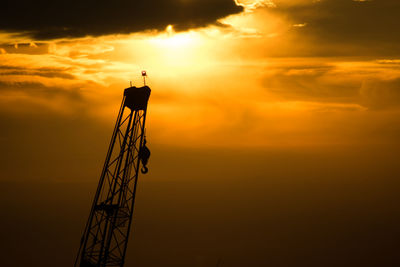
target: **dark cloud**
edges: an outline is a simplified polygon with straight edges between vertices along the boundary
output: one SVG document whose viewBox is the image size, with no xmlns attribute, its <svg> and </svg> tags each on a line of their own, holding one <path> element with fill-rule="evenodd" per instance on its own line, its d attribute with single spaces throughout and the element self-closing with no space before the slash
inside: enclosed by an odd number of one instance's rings
<svg viewBox="0 0 400 267">
<path fill-rule="evenodd" d="M 195 27 L 200 27 L 215 23 L 218 19 L 234 13 L 242 12 L 243 8 L 236 5 L 233 0 L 193 0 L 189 1 L 179 0 L 148 0 L 144 1 L 132 0 L 106 1 L 102 0 L 98 1 L 89 0 L 79 1 L 75 0 L 69 1 L 64 0 L 58 1 L 43 0 L 37 1 L 23 0 L 19 1 L 7 0 L 2 5 L 2 15 L 0 21 L 0 30 L 28 34 L 37 39 L 49 39 L 65 37 L 81 37 L 89 35 L 96 36 L 119 33 L 123 34 L 147 30 L 162 30 L 169 24 L 174 25 L 177 30 L 183 30 Z"/>
<path fill-rule="evenodd" d="M 329 50 L 333 49 L 343 55 L 368 54 L 374 53 L 383 55 L 399 53 L 400 49 L 400 34 L 397 33 L 400 26 L 400 20 L 397 18 L 400 11 L 400 1 L 394 0 L 359 1 L 347 0 L 334 0 L 310 1 L 306 4 L 292 5 L 276 0 L 277 8 L 271 9 L 271 12 L 277 12 L 288 17 L 294 25 L 306 23 L 305 27 L 294 27 L 293 29 L 299 32 L 302 37 L 309 38 L 313 41 L 313 54 L 323 54 L 320 50 L 324 51 L 329 54 Z"/>
</svg>

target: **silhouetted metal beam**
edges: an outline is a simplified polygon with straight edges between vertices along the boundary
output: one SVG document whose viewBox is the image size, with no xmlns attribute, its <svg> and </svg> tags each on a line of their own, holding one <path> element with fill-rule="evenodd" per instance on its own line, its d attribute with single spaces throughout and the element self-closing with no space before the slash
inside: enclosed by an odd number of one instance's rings
<svg viewBox="0 0 400 267">
<path fill-rule="evenodd" d="M 145 86 L 140 88 L 132 87 L 125 89 L 123 98 L 101 176 L 82 239 L 75 266 L 90 267 L 123 266 L 125 259 L 127 244 L 132 222 L 137 184 L 141 161 L 147 164 L 147 159 L 140 158 L 145 154 L 148 158 L 149 152 L 145 145 L 145 125 L 148 101 L 151 91 L 149 87 Z M 141 153 L 142 149 L 148 153 Z"/>
</svg>

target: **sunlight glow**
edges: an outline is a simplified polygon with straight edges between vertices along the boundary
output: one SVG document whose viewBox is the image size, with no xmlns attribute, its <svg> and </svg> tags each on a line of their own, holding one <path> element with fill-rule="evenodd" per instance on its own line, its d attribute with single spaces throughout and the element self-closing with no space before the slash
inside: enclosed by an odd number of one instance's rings
<svg viewBox="0 0 400 267">
<path fill-rule="evenodd" d="M 155 36 L 148 39 L 149 46 L 147 51 L 153 51 L 153 54 L 157 60 L 158 64 L 163 64 L 171 66 L 186 66 L 200 59 L 198 52 L 202 49 L 198 47 L 204 42 L 204 38 L 201 37 L 198 33 L 190 31 L 188 32 L 176 33 L 174 30 L 172 25 L 168 25 L 164 33 Z"/>
<path fill-rule="evenodd" d="M 175 33 L 172 25 L 168 25 L 166 29 L 165 33 L 152 38 L 150 38 L 150 42 L 161 48 L 175 48 L 179 47 L 182 48 L 182 47 L 190 45 L 194 43 L 194 34 L 190 32 L 180 33 Z"/>
</svg>

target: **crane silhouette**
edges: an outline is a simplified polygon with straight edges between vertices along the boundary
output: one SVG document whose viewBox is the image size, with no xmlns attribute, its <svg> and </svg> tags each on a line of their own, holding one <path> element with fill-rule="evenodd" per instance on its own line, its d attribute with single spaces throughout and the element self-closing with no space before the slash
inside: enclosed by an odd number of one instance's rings
<svg viewBox="0 0 400 267">
<path fill-rule="evenodd" d="M 150 155 L 150 150 L 146 147 L 145 128 L 147 106 L 151 91 L 148 86 L 138 87 L 131 87 L 125 89 L 122 102 L 101 175 L 88 220 L 86 224 L 75 263 L 74 267 L 100 267 L 117 266 L 121 267 L 124 265 L 128 239 L 131 228 L 140 164 L 142 163 L 142 173 L 147 173 L 148 170 L 146 166 Z"/>
</svg>

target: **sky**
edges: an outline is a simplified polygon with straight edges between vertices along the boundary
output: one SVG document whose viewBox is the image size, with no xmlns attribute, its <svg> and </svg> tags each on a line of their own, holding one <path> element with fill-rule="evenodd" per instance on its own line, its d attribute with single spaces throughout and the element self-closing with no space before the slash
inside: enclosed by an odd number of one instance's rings
<svg viewBox="0 0 400 267">
<path fill-rule="evenodd" d="M 397 266 L 400 233 L 396 227 L 400 221 L 398 206 L 400 167 L 397 156 L 400 145 L 400 37 L 398 33 L 400 4 L 399 0 L 241 0 L 55 1 L 5 1 L 0 20 L 0 145 L 0 201 L 5 215 L 1 227 L 3 257 L 8 255 L 5 266 L 71 266 L 75 255 L 106 154 L 124 88 L 143 85 L 141 70 L 147 70 L 146 84 L 152 88 L 146 125 L 147 142 L 152 152 L 149 164 L 149 174 L 140 177 L 133 233 L 128 249 L 127 266 L 301 266 Z M 20 257 L 21 249 L 27 256 Z"/>
</svg>

